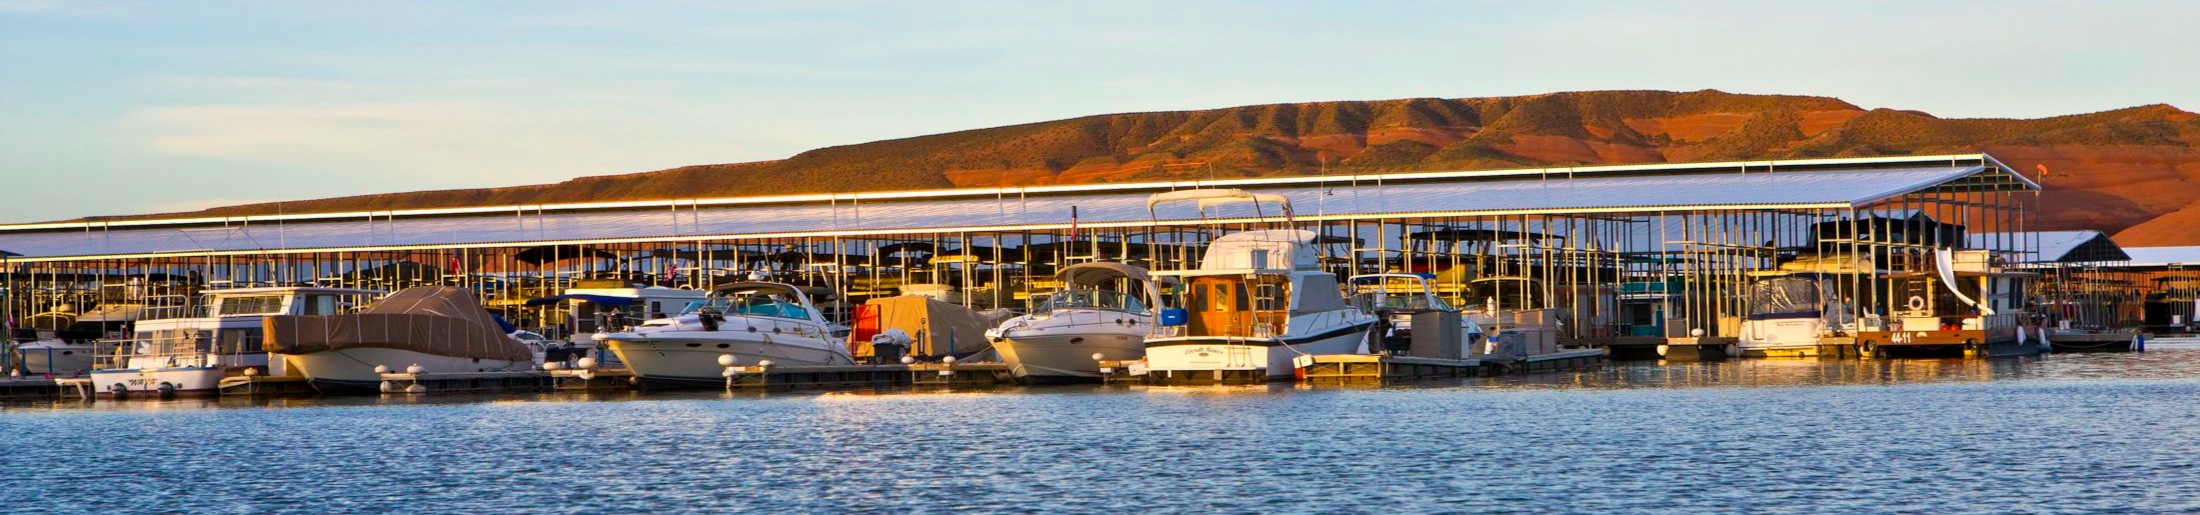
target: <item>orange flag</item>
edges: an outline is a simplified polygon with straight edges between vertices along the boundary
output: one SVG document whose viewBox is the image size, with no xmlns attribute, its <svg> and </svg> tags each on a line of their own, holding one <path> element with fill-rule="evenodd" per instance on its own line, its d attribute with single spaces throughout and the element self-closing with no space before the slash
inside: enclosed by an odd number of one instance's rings
<svg viewBox="0 0 2200 515">
<path fill-rule="evenodd" d="M 2037 164 L 2036 166 L 2038 171 L 2043 178 L 2049 175 L 2049 169 L 2043 164 Z"/>
</svg>

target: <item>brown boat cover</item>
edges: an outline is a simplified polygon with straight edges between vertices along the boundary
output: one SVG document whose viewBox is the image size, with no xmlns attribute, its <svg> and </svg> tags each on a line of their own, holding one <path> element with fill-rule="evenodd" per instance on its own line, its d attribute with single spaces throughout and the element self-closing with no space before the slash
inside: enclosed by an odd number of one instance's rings
<svg viewBox="0 0 2200 515">
<path fill-rule="evenodd" d="M 351 348 L 385 348 L 464 358 L 530 361 L 534 353 L 525 345 L 508 337 L 467 290 L 449 286 L 421 286 L 400 291 L 355 314 L 324 316 L 279 315 L 264 317 L 265 349 L 276 354 L 303 354 Z"/>
</svg>

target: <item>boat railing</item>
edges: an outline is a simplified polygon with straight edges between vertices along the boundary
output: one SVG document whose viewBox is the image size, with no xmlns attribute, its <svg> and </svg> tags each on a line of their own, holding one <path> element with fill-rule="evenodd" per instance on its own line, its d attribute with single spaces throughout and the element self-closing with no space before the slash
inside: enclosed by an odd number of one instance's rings
<svg viewBox="0 0 2200 515">
<path fill-rule="evenodd" d="M 147 366 L 176 367 L 212 366 L 218 356 L 231 353 L 237 349 L 227 349 L 206 333 L 180 336 L 99 340 L 94 343 L 94 369 L 143 368 Z"/>
<path fill-rule="evenodd" d="M 179 305 L 149 306 L 144 309 L 140 318 L 146 320 L 196 318 L 206 318 L 209 312 L 207 304 L 201 303 L 191 303 L 193 304 Z"/>
</svg>

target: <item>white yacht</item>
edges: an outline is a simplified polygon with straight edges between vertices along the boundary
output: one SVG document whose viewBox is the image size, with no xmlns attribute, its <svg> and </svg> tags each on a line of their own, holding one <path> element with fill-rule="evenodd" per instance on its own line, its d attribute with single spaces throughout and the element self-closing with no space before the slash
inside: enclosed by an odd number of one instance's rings
<svg viewBox="0 0 2200 515">
<path fill-rule="evenodd" d="M 123 316 L 134 317 L 136 310 L 131 308 L 126 316 L 118 304 L 107 304 L 94 309 L 80 317 L 75 312 L 63 311 L 34 314 L 33 319 L 43 319 L 58 329 L 35 331 L 36 339 L 16 346 L 25 372 L 34 375 L 65 377 L 81 376 L 91 369 L 97 340 L 115 338 L 104 319 L 113 317 L 126 326 L 127 320 Z"/>
<path fill-rule="evenodd" d="M 1426 277 L 1420 275 L 1391 273 L 1354 276 L 1348 279 L 1352 293 L 1350 299 L 1354 306 L 1383 320 L 1382 334 L 1375 341 L 1383 343 L 1374 352 L 1387 352 L 1418 356 L 1450 358 L 1455 359 L 1487 353 L 1482 346 L 1486 341 L 1484 330 L 1475 318 L 1461 314 L 1456 335 L 1433 343 L 1443 348 L 1419 348 L 1429 335 L 1415 335 L 1414 317 L 1419 314 L 1433 312 L 1461 313 L 1437 296 Z"/>
<path fill-rule="evenodd" d="M 504 331 L 465 289 L 446 286 L 422 286 L 399 291 L 356 313 L 325 315 L 282 315 L 266 317 L 266 347 L 321 393 L 372 393 L 381 391 L 381 370 L 404 371 L 418 367 L 422 373 L 488 372 L 530 370 L 536 366 L 536 351 Z"/>
<path fill-rule="evenodd" d="M 1213 240 L 1198 270 L 1158 272 L 1153 275 L 1182 278 L 1177 294 L 1146 342 L 1146 370 L 1174 380 L 1213 381 L 1289 379 L 1294 373 L 1293 358 L 1306 355 L 1366 353 L 1364 342 L 1377 318 L 1345 303 L 1336 276 L 1320 269 L 1311 231 L 1288 229 L 1239 232 Z"/>
<path fill-rule="evenodd" d="M 1846 304 L 1828 293 L 1829 288 L 1819 276 L 1812 274 L 1788 274 L 1761 277 L 1750 285 L 1748 301 L 1749 312 L 1742 325 L 1737 345 L 1744 357 L 1813 357 L 1819 355 L 1820 338 L 1838 330 L 1855 330 L 1854 321 L 1846 309 Z"/>
<path fill-rule="evenodd" d="M 310 287 L 269 287 L 214 290 L 205 293 L 206 299 L 200 306 L 187 306 L 170 311 L 181 316 L 158 319 L 164 313 L 149 313 L 135 325 L 133 338 L 124 342 L 113 359 L 102 357 L 90 374 L 93 384 L 103 395 L 118 396 L 154 394 L 166 395 L 216 394 L 222 377 L 252 369 L 273 375 L 285 375 L 279 363 L 271 363 L 264 346 L 264 318 L 273 315 L 335 315 L 352 306 L 362 305 L 380 291 Z"/>
<path fill-rule="evenodd" d="M 1063 268 L 1056 276 L 1064 282 L 1064 290 L 1050 295 L 1029 314 L 1012 318 L 985 333 L 1015 376 L 1023 382 L 1062 382 L 1097 381 L 1100 377 L 1095 355 L 1104 360 L 1135 360 L 1145 356 L 1145 339 L 1154 322 L 1149 306 L 1158 305 L 1158 293 L 1149 273 L 1145 269 L 1117 263 L 1082 263 Z"/>
<path fill-rule="evenodd" d="M 605 335 L 601 339 L 646 387 L 715 386 L 724 384 L 722 356 L 746 367 L 769 361 L 776 365 L 854 365 L 850 350 L 801 289 L 788 284 L 764 282 L 740 282 L 716 288 L 708 298 L 692 303 L 677 316 L 647 321 L 629 331 Z"/>
<path fill-rule="evenodd" d="M 546 361 L 570 364 L 584 357 L 594 358 L 602 367 L 615 368 L 622 366 L 617 357 L 599 339 L 606 334 L 629 330 L 649 320 L 667 318 L 680 313 L 681 309 L 708 296 L 708 291 L 636 285 L 614 280 L 586 280 L 556 296 L 532 299 L 524 304 L 530 307 L 561 306 L 565 308 L 567 324 L 559 328 L 566 337 L 559 341 L 549 341 L 545 347 Z"/>
</svg>

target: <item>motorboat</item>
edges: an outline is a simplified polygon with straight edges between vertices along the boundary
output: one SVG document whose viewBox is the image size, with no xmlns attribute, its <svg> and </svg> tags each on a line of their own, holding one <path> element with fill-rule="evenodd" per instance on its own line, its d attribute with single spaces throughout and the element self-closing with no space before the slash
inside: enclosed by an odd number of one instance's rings
<svg viewBox="0 0 2200 515">
<path fill-rule="evenodd" d="M 600 340 L 603 335 L 629 330 L 649 320 L 671 317 L 687 306 L 708 296 L 709 292 L 701 290 L 638 285 L 606 280 L 584 281 L 558 295 L 527 300 L 524 305 L 531 307 L 562 306 L 566 311 L 566 325 L 556 328 L 566 337 L 547 343 L 544 348 L 546 361 L 572 366 L 581 358 L 593 358 L 601 367 L 614 368 L 623 366 Z"/>
<path fill-rule="evenodd" d="M 1762 277 L 1750 284 L 1747 298 L 1749 311 L 1743 322 L 1737 346 L 1744 357 L 1814 357 L 1819 355 L 1821 338 L 1839 331 L 1854 331 L 1854 319 L 1847 310 L 1847 303 L 1840 301 L 1824 277 L 1814 274 L 1786 274 Z"/>
<path fill-rule="evenodd" d="M 1300 356 L 1367 353 L 1368 332 L 1377 322 L 1376 317 L 1351 306 L 1343 297 L 1337 276 L 1321 269 L 1315 233 L 1297 228 L 1243 230 L 1211 240 L 1196 270 L 1154 272 L 1155 277 L 1177 280 L 1146 343 L 1145 372 L 1169 381 L 1239 381 L 1291 379 L 1295 372 L 1294 359 Z M 1209 208 L 1240 203 L 1251 205 L 1255 219 L 1280 214 L 1288 223 L 1293 217 L 1288 197 L 1230 189 L 1201 189 L 1158 193 L 1148 198 L 1148 209 L 1158 221 L 1161 203 L 1192 202 L 1203 220 L 1210 217 Z M 1275 204 L 1276 212 L 1264 210 L 1267 204 Z"/>
<path fill-rule="evenodd" d="M 1152 277 L 1145 269 L 1118 263 L 1096 262 L 1070 265 L 1057 273 L 1065 288 L 1049 295 L 1028 314 L 1009 319 L 985 334 L 1019 381 L 1037 383 L 1096 381 L 1100 379 L 1098 360 L 1136 360 L 1145 356 L 1145 339 L 1154 323 L 1150 306 L 1160 305 Z"/>
<path fill-rule="evenodd" d="M 1412 274 L 1389 273 L 1354 276 L 1348 279 L 1351 304 L 1362 311 L 1373 314 L 1380 320 L 1374 352 L 1424 357 L 1456 359 L 1491 353 L 1486 333 L 1475 317 L 1469 317 L 1437 296 L 1428 277 Z M 1444 324 L 1449 327 L 1429 326 L 1430 322 Z"/>
<path fill-rule="evenodd" d="M 335 315 L 363 305 L 381 291 L 314 287 L 261 287 L 205 291 L 205 299 L 197 304 L 171 308 L 162 314 L 147 313 L 146 318 L 136 322 L 131 339 L 112 343 L 117 347 L 115 357 L 100 356 L 89 376 L 102 395 L 121 397 L 136 395 L 200 395 L 217 393 L 223 377 L 246 374 L 288 375 L 280 361 L 271 362 L 265 346 L 265 318 L 274 315 Z"/>
<path fill-rule="evenodd" d="M 657 388 L 715 386 L 724 384 L 724 373 L 728 365 L 853 365 L 854 358 L 834 326 L 826 321 L 803 289 L 789 284 L 768 282 L 739 282 L 715 288 L 707 298 L 693 302 L 676 316 L 650 320 L 628 331 L 609 334 L 600 338 L 645 387 Z"/>
<path fill-rule="evenodd" d="M 55 331 L 38 331 L 40 338 L 16 346 L 26 374 L 54 377 L 71 377 L 85 375 L 92 367 L 97 340 L 118 338 L 127 333 L 129 324 L 142 310 L 142 306 L 134 304 L 103 304 L 81 314 L 70 311 L 42 313 L 33 317 L 59 326 Z"/>
<path fill-rule="evenodd" d="M 279 315 L 265 317 L 266 349 L 282 358 L 288 366 L 321 393 L 371 393 L 383 391 L 382 372 L 447 373 L 533 370 L 536 352 L 502 328 L 466 289 L 446 286 L 420 286 L 399 291 L 356 313 L 321 315 Z"/>
</svg>

